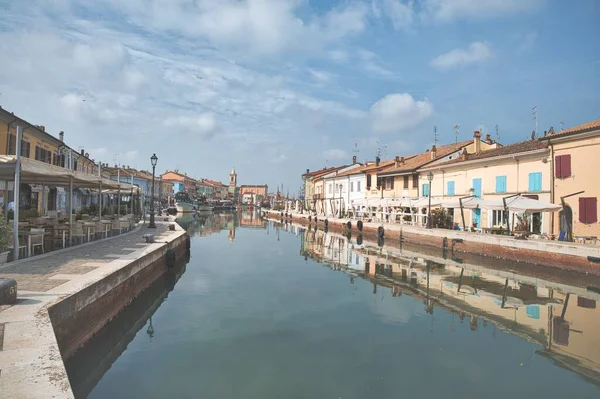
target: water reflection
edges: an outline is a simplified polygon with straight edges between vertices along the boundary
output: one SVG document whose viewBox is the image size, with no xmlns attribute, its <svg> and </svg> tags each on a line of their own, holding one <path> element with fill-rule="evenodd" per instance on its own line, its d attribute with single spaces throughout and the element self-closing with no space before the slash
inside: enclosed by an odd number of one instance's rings
<svg viewBox="0 0 600 399">
<path fill-rule="evenodd" d="M 189 261 L 189 252 L 185 257 L 179 260 L 178 264 L 171 268 L 139 295 L 120 313 L 113 319 L 88 342 L 71 357 L 65 360 L 65 366 L 75 398 L 85 398 L 92 390 L 104 375 L 111 367 L 114 361 L 126 350 L 129 343 L 133 340 L 137 333 L 147 325 L 146 332 L 151 342 L 155 334 L 155 329 L 152 323 L 152 316 L 155 312 L 166 299 L 186 270 L 186 266 Z"/>
<path fill-rule="evenodd" d="M 177 218 L 177 223 L 187 231 L 188 235 L 204 237 L 214 234 L 218 234 L 222 231 L 227 232 L 228 240 L 234 241 L 236 237 L 236 229 L 240 228 L 263 229 L 267 229 L 267 222 L 260 215 L 259 210 L 242 210 L 238 212 L 215 212 L 214 214 L 206 215 L 185 214 L 181 215 Z"/>
<path fill-rule="evenodd" d="M 460 323 L 469 323 L 470 330 L 474 332 L 481 328 L 491 328 L 503 330 L 537 344 L 541 347 L 535 354 L 547 357 L 560 366 L 573 371 L 600 386 L 600 309 L 597 305 L 600 298 L 599 294 L 587 290 L 585 280 L 577 285 L 568 285 L 548 279 L 539 278 L 532 274 L 522 275 L 510 271 L 490 269 L 480 265 L 469 264 L 460 259 L 445 259 L 441 256 L 425 255 L 401 246 L 394 247 L 381 242 L 369 242 L 358 236 L 353 240 L 351 235 L 343 235 L 286 224 L 275 224 L 275 228 L 301 235 L 300 254 L 306 259 L 310 258 L 333 269 L 351 275 L 350 284 L 354 284 L 354 278 L 358 277 L 371 281 L 373 285 L 373 296 L 382 298 L 377 301 L 383 303 L 384 299 L 378 286 L 389 287 L 390 296 L 396 298 L 405 295 L 420 299 L 424 306 L 423 310 L 431 319 L 431 330 L 439 328 L 454 331 L 455 315 Z M 454 314 L 450 326 L 435 326 L 435 308 Z M 392 318 L 397 322 L 408 322 L 413 312 L 405 308 L 405 314 L 387 313 L 384 318 Z M 576 283 L 581 282 L 580 278 L 570 278 Z"/>
</svg>

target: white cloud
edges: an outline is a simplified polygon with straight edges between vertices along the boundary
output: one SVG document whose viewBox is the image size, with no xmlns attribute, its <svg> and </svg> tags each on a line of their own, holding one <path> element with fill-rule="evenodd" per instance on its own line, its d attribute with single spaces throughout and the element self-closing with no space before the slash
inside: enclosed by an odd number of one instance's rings
<svg viewBox="0 0 600 399">
<path fill-rule="evenodd" d="M 504 15 L 519 13 L 532 10 L 537 9 L 544 5 L 547 0 L 424 0 L 422 6 L 424 15 L 435 20 L 444 21 L 449 21 L 457 19 L 497 17 Z"/>
<path fill-rule="evenodd" d="M 330 149 L 326 150 L 323 154 L 325 158 L 329 161 L 341 161 L 348 160 L 349 156 L 347 152 L 341 149 Z"/>
<path fill-rule="evenodd" d="M 170 129 L 174 129 L 190 133 L 204 138 L 212 137 L 216 128 L 216 117 L 211 113 L 204 113 L 196 117 L 180 116 L 167 118 L 164 123 L 164 126 Z"/>
<path fill-rule="evenodd" d="M 472 42 L 467 49 L 459 49 L 461 48 L 454 49 L 431 60 L 430 64 L 434 67 L 440 69 L 449 69 L 466 66 L 472 64 L 482 62 L 493 57 L 492 51 L 487 43 L 483 42 Z"/>
<path fill-rule="evenodd" d="M 309 68 L 308 70 L 311 75 L 312 75 L 314 79 L 323 83 L 327 83 L 331 81 L 335 78 L 335 74 L 321 70 L 320 70 Z"/>
<path fill-rule="evenodd" d="M 393 132 L 405 131 L 415 127 L 433 115 L 433 105 L 426 99 L 419 101 L 415 100 L 409 93 L 396 93 L 387 95 L 378 101 L 372 106 L 370 111 L 373 129 L 378 132 L 386 133 Z"/>
<path fill-rule="evenodd" d="M 342 50 L 330 50 L 328 54 L 329 58 L 333 61 L 338 62 L 344 62 L 348 60 L 349 56 L 347 52 Z"/>
<path fill-rule="evenodd" d="M 191 38 L 202 38 L 220 47 L 264 54 L 326 46 L 330 43 L 349 36 L 361 33 L 366 27 L 368 8 L 362 3 L 351 3 L 345 6 L 331 9 L 322 15 L 315 15 L 304 20 L 297 16 L 296 12 L 303 2 L 298 0 L 249 0 L 245 1 L 231 0 L 131 0 L 124 2 L 117 0 L 105 0 L 119 12 L 125 12 L 132 21 L 142 27 L 149 27 L 164 32 L 174 31 Z"/>
<path fill-rule="evenodd" d="M 389 79 L 395 77 L 395 73 L 383 66 L 380 57 L 376 54 L 368 50 L 362 49 L 357 50 L 357 55 L 359 59 L 359 64 L 360 68 L 369 74 L 368 76 L 378 78 Z"/>
<path fill-rule="evenodd" d="M 414 4 L 413 0 L 404 1 L 402 0 L 372 0 L 371 5 L 374 16 L 378 18 L 384 17 L 388 17 L 396 30 L 409 28 L 413 24 L 415 15 Z"/>
</svg>

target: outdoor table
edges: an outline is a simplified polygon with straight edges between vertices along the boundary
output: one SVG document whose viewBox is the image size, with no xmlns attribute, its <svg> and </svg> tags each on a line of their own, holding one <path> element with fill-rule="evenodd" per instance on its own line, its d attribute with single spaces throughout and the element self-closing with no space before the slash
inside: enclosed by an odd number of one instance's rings
<svg viewBox="0 0 600 399">
<path fill-rule="evenodd" d="M 42 235 L 42 236 L 46 233 L 44 232 L 40 232 L 32 233 L 31 231 L 27 230 L 20 230 L 18 233 L 19 236 L 28 238 L 27 239 L 27 257 L 31 256 L 32 249 L 31 240 L 33 236 L 37 236 Z"/>
<path fill-rule="evenodd" d="M 54 226 L 54 229 L 62 234 L 62 247 L 65 248 L 66 246 L 66 238 L 67 234 L 70 230 L 70 226 L 67 224 L 58 224 L 60 225 Z"/>
<path fill-rule="evenodd" d="M 87 242 L 90 242 L 91 230 L 94 229 L 94 234 L 95 232 L 95 223 L 91 223 L 85 222 L 83 224 L 84 231 L 85 229 L 85 234 L 87 237 Z"/>
</svg>

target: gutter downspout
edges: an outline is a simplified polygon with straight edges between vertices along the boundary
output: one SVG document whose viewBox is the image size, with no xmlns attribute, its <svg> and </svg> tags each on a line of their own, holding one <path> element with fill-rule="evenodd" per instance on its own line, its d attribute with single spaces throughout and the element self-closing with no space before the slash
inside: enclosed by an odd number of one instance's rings
<svg viewBox="0 0 600 399">
<path fill-rule="evenodd" d="M 550 170 L 551 178 L 551 184 L 550 189 L 551 199 L 551 203 L 555 204 L 555 182 L 554 151 L 553 144 L 549 138 L 548 143 L 552 152 L 550 152 L 551 156 L 550 162 L 551 164 L 551 172 Z M 553 211 L 550 215 L 551 221 L 551 227 L 550 231 L 553 236 L 555 229 L 555 216 Z"/>
</svg>

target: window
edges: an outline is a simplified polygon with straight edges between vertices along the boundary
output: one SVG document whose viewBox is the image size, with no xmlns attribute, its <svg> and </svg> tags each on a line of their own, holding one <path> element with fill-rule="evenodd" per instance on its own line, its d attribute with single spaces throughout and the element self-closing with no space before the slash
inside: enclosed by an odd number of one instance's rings
<svg viewBox="0 0 600 399">
<path fill-rule="evenodd" d="M 455 182 L 453 181 L 448 181 L 447 184 L 447 195 L 455 195 Z"/>
<path fill-rule="evenodd" d="M 532 172 L 534 173 L 529 173 L 529 191 L 531 192 L 542 191 L 542 173 L 540 172 Z"/>
<path fill-rule="evenodd" d="M 331 194 L 332 192 L 332 184 L 328 184 L 328 193 Z"/>
<path fill-rule="evenodd" d="M 404 189 L 408 189 L 409 187 L 409 177 L 410 176 L 406 175 L 404 177 L 404 183 L 403 187 Z"/>
<path fill-rule="evenodd" d="M 492 226 L 501 226 L 505 225 L 505 220 L 507 220 L 507 218 L 505 218 L 505 211 L 503 210 L 493 210 L 492 213 L 492 221 L 491 219 Z"/>
<path fill-rule="evenodd" d="M 16 136 L 12 134 L 9 134 L 8 156 L 9 155 L 15 155 L 16 153 Z M 29 158 L 30 156 L 30 148 L 31 144 L 28 142 L 22 139 L 21 142 L 21 156 Z"/>
<path fill-rule="evenodd" d="M 350 192 L 354 192 L 354 182 L 350 182 Z"/>
<path fill-rule="evenodd" d="M 473 184 L 473 196 L 477 198 L 481 198 L 482 184 L 482 179 L 480 178 L 476 178 L 472 180 Z"/>
<path fill-rule="evenodd" d="M 418 174 L 417 176 L 416 174 L 412 176 L 413 188 L 418 188 Z"/>
<path fill-rule="evenodd" d="M 383 184 L 382 185 L 383 178 L 379 177 L 377 177 L 377 189 L 381 189 Z"/>
<path fill-rule="evenodd" d="M 361 183 L 359 180 L 357 183 L 357 192 L 361 192 Z"/>
<path fill-rule="evenodd" d="M 51 151 L 42 148 L 36 145 L 35 150 L 35 159 L 42 162 L 48 163 L 52 163 L 52 155 Z"/>
<path fill-rule="evenodd" d="M 507 180 L 506 176 L 496 176 L 496 193 L 506 193 L 507 191 L 506 184 L 506 180 Z"/>
<path fill-rule="evenodd" d="M 368 191 L 371 187 L 371 182 L 372 176 L 369 174 L 367 174 L 367 181 L 366 186 Z"/>
<path fill-rule="evenodd" d="M 422 192 L 423 196 L 429 196 L 429 184 L 427 183 L 422 185 Z"/>
<path fill-rule="evenodd" d="M 586 224 L 597 223 L 597 197 L 579 197 L 579 222 Z"/>
<path fill-rule="evenodd" d="M 383 179 L 383 183 L 384 189 L 389 190 L 393 190 L 394 186 L 394 177 L 388 177 Z"/>
<path fill-rule="evenodd" d="M 556 178 L 566 178 L 571 176 L 571 157 L 570 153 L 565 155 L 557 156 L 555 158 L 555 174 Z"/>
</svg>

